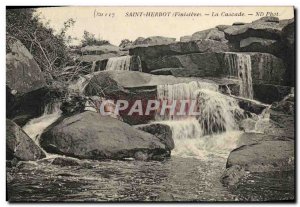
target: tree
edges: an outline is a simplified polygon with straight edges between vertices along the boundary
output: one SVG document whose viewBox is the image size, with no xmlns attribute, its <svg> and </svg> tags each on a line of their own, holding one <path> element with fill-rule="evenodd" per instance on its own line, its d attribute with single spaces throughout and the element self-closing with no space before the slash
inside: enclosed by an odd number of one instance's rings
<svg viewBox="0 0 300 207">
<path fill-rule="evenodd" d="M 97 38 L 96 39 L 95 34 L 93 34 L 85 30 L 84 33 L 83 38 L 81 42 L 81 43 L 83 47 L 86 46 L 90 46 L 95 45 L 99 46 L 103 45 L 110 44 L 109 41 L 105 40 L 104 40 L 101 38 Z"/>
<path fill-rule="evenodd" d="M 119 46 L 120 48 L 124 48 L 132 45 L 132 41 L 131 41 L 128 39 L 125 39 L 121 40 L 121 42 Z"/>
</svg>

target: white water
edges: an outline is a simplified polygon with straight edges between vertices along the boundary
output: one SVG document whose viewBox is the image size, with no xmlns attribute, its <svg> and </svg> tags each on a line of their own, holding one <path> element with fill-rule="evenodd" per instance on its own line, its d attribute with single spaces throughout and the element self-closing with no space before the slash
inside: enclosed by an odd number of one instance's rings
<svg viewBox="0 0 300 207">
<path fill-rule="evenodd" d="M 235 116 L 239 116 L 244 112 L 239 107 L 237 101 L 231 97 L 222 94 L 216 91 L 212 91 L 207 89 L 201 89 L 195 92 L 198 93 L 198 103 L 200 110 L 200 115 L 198 119 L 203 130 L 204 134 L 213 134 L 214 132 L 231 131 L 238 129 L 236 121 Z"/>
<path fill-rule="evenodd" d="M 251 58 L 249 54 L 239 53 L 231 53 L 227 52 L 229 53 L 225 53 L 225 58 L 226 64 L 228 68 L 228 75 L 231 76 L 238 77 L 241 83 L 240 86 L 240 96 L 247 98 L 253 99 L 253 95 L 252 76 L 252 72 L 251 74 L 252 69 L 251 62 Z"/>
<path fill-rule="evenodd" d="M 43 115 L 37 118 L 35 118 L 29 121 L 23 128 L 23 129 L 29 137 L 39 145 L 38 140 L 43 131 L 49 126 L 53 123 L 61 116 L 60 103 L 54 103 L 52 104 L 48 104 L 45 108 Z"/>
<path fill-rule="evenodd" d="M 119 57 L 115 57 L 109 58 L 107 63 L 105 71 L 106 70 L 123 70 L 128 71 L 130 70 L 131 56 L 123 56 Z"/>
<path fill-rule="evenodd" d="M 190 156 L 203 159 L 208 158 L 209 155 L 215 155 L 223 157 L 226 157 L 231 150 L 235 148 L 236 142 L 241 133 L 238 130 L 238 125 L 235 119 L 235 115 L 243 112 L 239 107 L 237 101 L 231 97 L 222 94 L 218 92 L 218 87 L 216 84 L 195 82 L 183 83 L 171 85 L 162 85 L 157 87 L 157 96 L 159 100 L 182 100 L 197 100 L 197 107 L 200 113 L 200 116 L 162 116 L 159 114 L 156 115 L 156 122 L 166 124 L 171 127 L 173 137 L 175 144 L 175 148 L 172 152 L 173 155 L 188 157 Z"/>
<path fill-rule="evenodd" d="M 218 85 L 212 83 L 193 81 L 191 82 L 185 83 L 181 83 L 169 85 L 168 84 L 164 85 L 158 85 L 157 88 L 157 99 L 161 101 L 163 100 L 167 100 L 171 102 L 175 100 L 177 101 L 184 100 L 197 100 L 197 94 L 198 96 L 197 90 L 206 88 L 212 91 L 217 91 L 218 89 Z M 163 116 L 159 114 L 156 115 L 156 120 L 179 120 L 187 117 L 179 116 L 175 116 L 168 113 L 165 113 Z"/>
<path fill-rule="evenodd" d="M 202 137 L 198 137 L 191 139 L 178 139 L 174 138 L 175 144 L 175 149 L 171 151 L 173 156 L 188 157 L 192 157 L 203 160 L 208 159 L 212 156 L 223 157 L 221 158 L 227 159 L 230 152 L 231 151 L 236 148 L 237 141 L 242 133 L 243 132 L 237 131 L 224 132 L 224 133 L 208 135 Z"/>
</svg>

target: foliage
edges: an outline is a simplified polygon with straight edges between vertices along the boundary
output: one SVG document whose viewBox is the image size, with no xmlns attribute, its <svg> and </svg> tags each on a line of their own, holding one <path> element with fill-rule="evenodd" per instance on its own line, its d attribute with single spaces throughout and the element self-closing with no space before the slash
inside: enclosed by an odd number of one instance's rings
<svg viewBox="0 0 300 207">
<path fill-rule="evenodd" d="M 121 48 L 125 48 L 132 45 L 132 41 L 131 41 L 128 39 L 125 39 L 121 40 L 121 42 L 119 46 Z"/>
<path fill-rule="evenodd" d="M 67 43 L 70 42 L 70 37 L 66 37 L 66 33 L 69 28 L 74 25 L 75 21 L 72 19 L 67 20 L 58 35 L 55 35 L 53 29 L 49 27 L 49 23 L 43 24 L 40 20 L 40 16 L 36 14 L 35 9 L 30 8 L 20 9 L 6 9 L 7 36 L 11 36 L 16 38 L 20 40 L 31 53 L 41 68 L 41 70 L 48 74 L 51 79 L 59 69 L 63 67 L 67 64 L 69 60 Z"/>
<path fill-rule="evenodd" d="M 93 34 L 85 30 L 84 33 L 83 38 L 81 42 L 81 43 L 83 47 L 86 46 L 90 46 L 94 45 L 99 46 L 109 44 L 109 41 L 101 39 L 102 38 L 97 38 L 96 39 L 95 34 Z"/>
</svg>

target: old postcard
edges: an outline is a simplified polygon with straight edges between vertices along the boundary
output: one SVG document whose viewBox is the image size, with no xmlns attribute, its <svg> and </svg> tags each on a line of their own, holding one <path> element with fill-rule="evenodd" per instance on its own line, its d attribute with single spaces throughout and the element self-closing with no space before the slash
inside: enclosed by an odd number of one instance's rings
<svg viewBox="0 0 300 207">
<path fill-rule="evenodd" d="M 293 7 L 105 7 L 84 7 L 67 6 L 61 7 L 6 7 L 6 181 L 7 201 L 12 202 L 236 202 L 295 201 L 295 130 L 294 126 L 295 102 L 295 12 Z"/>
</svg>

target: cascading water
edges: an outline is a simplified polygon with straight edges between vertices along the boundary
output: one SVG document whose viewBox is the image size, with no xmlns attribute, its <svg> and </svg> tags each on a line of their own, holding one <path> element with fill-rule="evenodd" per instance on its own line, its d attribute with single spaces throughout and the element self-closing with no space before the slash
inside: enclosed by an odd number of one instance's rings
<svg viewBox="0 0 300 207">
<path fill-rule="evenodd" d="M 39 138 L 40 136 L 46 128 L 56 121 L 61 115 L 61 112 L 60 107 L 61 103 L 60 102 L 56 102 L 54 103 L 50 103 L 46 105 L 43 115 L 37 118 L 35 118 L 29 121 L 23 128 L 23 129 L 30 138 L 38 145 L 39 145 Z"/>
<path fill-rule="evenodd" d="M 243 112 L 239 107 L 237 101 L 231 97 L 222 94 L 216 91 L 212 91 L 207 89 L 201 89 L 195 92 L 198 94 L 198 103 L 200 110 L 200 114 L 198 118 L 200 125 L 203 130 L 204 134 L 212 134 L 218 132 L 237 130 L 236 118 L 241 117 Z"/>
<path fill-rule="evenodd" d="M 229 76 L 238 77 L 241 83 L 240 86 L 240 96 L 247 98 L 253 99 L 252 73 L 251 58 L 252 57 L 248 54 L 242 53 L 231 53 L 227 52 L 226 54 L 225 52 L 225 64 L 228 70 L 228 74 Z"/>
<path fill-rule="evenodd" d="M 139 56 L 132 56 L 126 55 L 128 56 L 115 57 L 109 58 L 106 66 L 105 70 L 112 71 L 110 70 L 127 71 L 131 70 L 138 71 L 142 71 L 141 61 Z"/>
<path fill-rule="evenodd" d="M 170 103 L 175 100 L 197 100 L 197 108 L 201 114 L 196 116 L 162 115 L 158 112 L 156 115 L 156 122 L 166 124 L 171 127 L 172 132 L 175 143 L 175 148 L 172 152 L 173 155 L 199 157 L 206 158 L 208 154 L 217 154 L 226 157 L 230 151 L 235 147 L 235 143 L 241 132 L 237 131 L 238 127 L 236 117 L 242 114 L 242 110 L 239 107 L 237 101 L 233 98 L 222 94 L 218 92 L 218 87 L 216 84 L 195 81 L 188 83 L 183 83 L 171 85 L 159 85 L 157 88 L 157 96 L 158 100 L 168 100 Z"/>
<path fill-rule="evenodd" d="M 188 101 L 186 104 L 186 108 L 190 108 L 191 100 L 196 100 L 197 98 L 197 93 L 195 93 L 195 90 L 200 89 L 206 88 L 212 91 L 216 91 L 218 90 L 218 86 L 216 84 L 205 82 L 191 81 L 193 82 L 175 84 L 171 85 L 165 84 L 167 85 L 158 85 L 157 88 L 157 99 L 160 101 L 167 100 L 169 104 L 170 103 L 174 101 L 177 101 L 177 105 L 181 103 L 178 102 L 182 100 Z M 173 115 L 167 112 L 162 115 L 161 116 L 158 112 L 156 115 L 156 120 L 164 120 L 181 119 L 187 116 L 179 116 Z"/>
<path fill-rule="evenodd" d="M 123 56 L 119 57 L 115 57 L 109 58 L 107 63 L 105 71 L 106 70 L 123 70 L 128 71 L 130 70 L 131 58 L 133 57 L 129 56 Z"/>
</svg>

